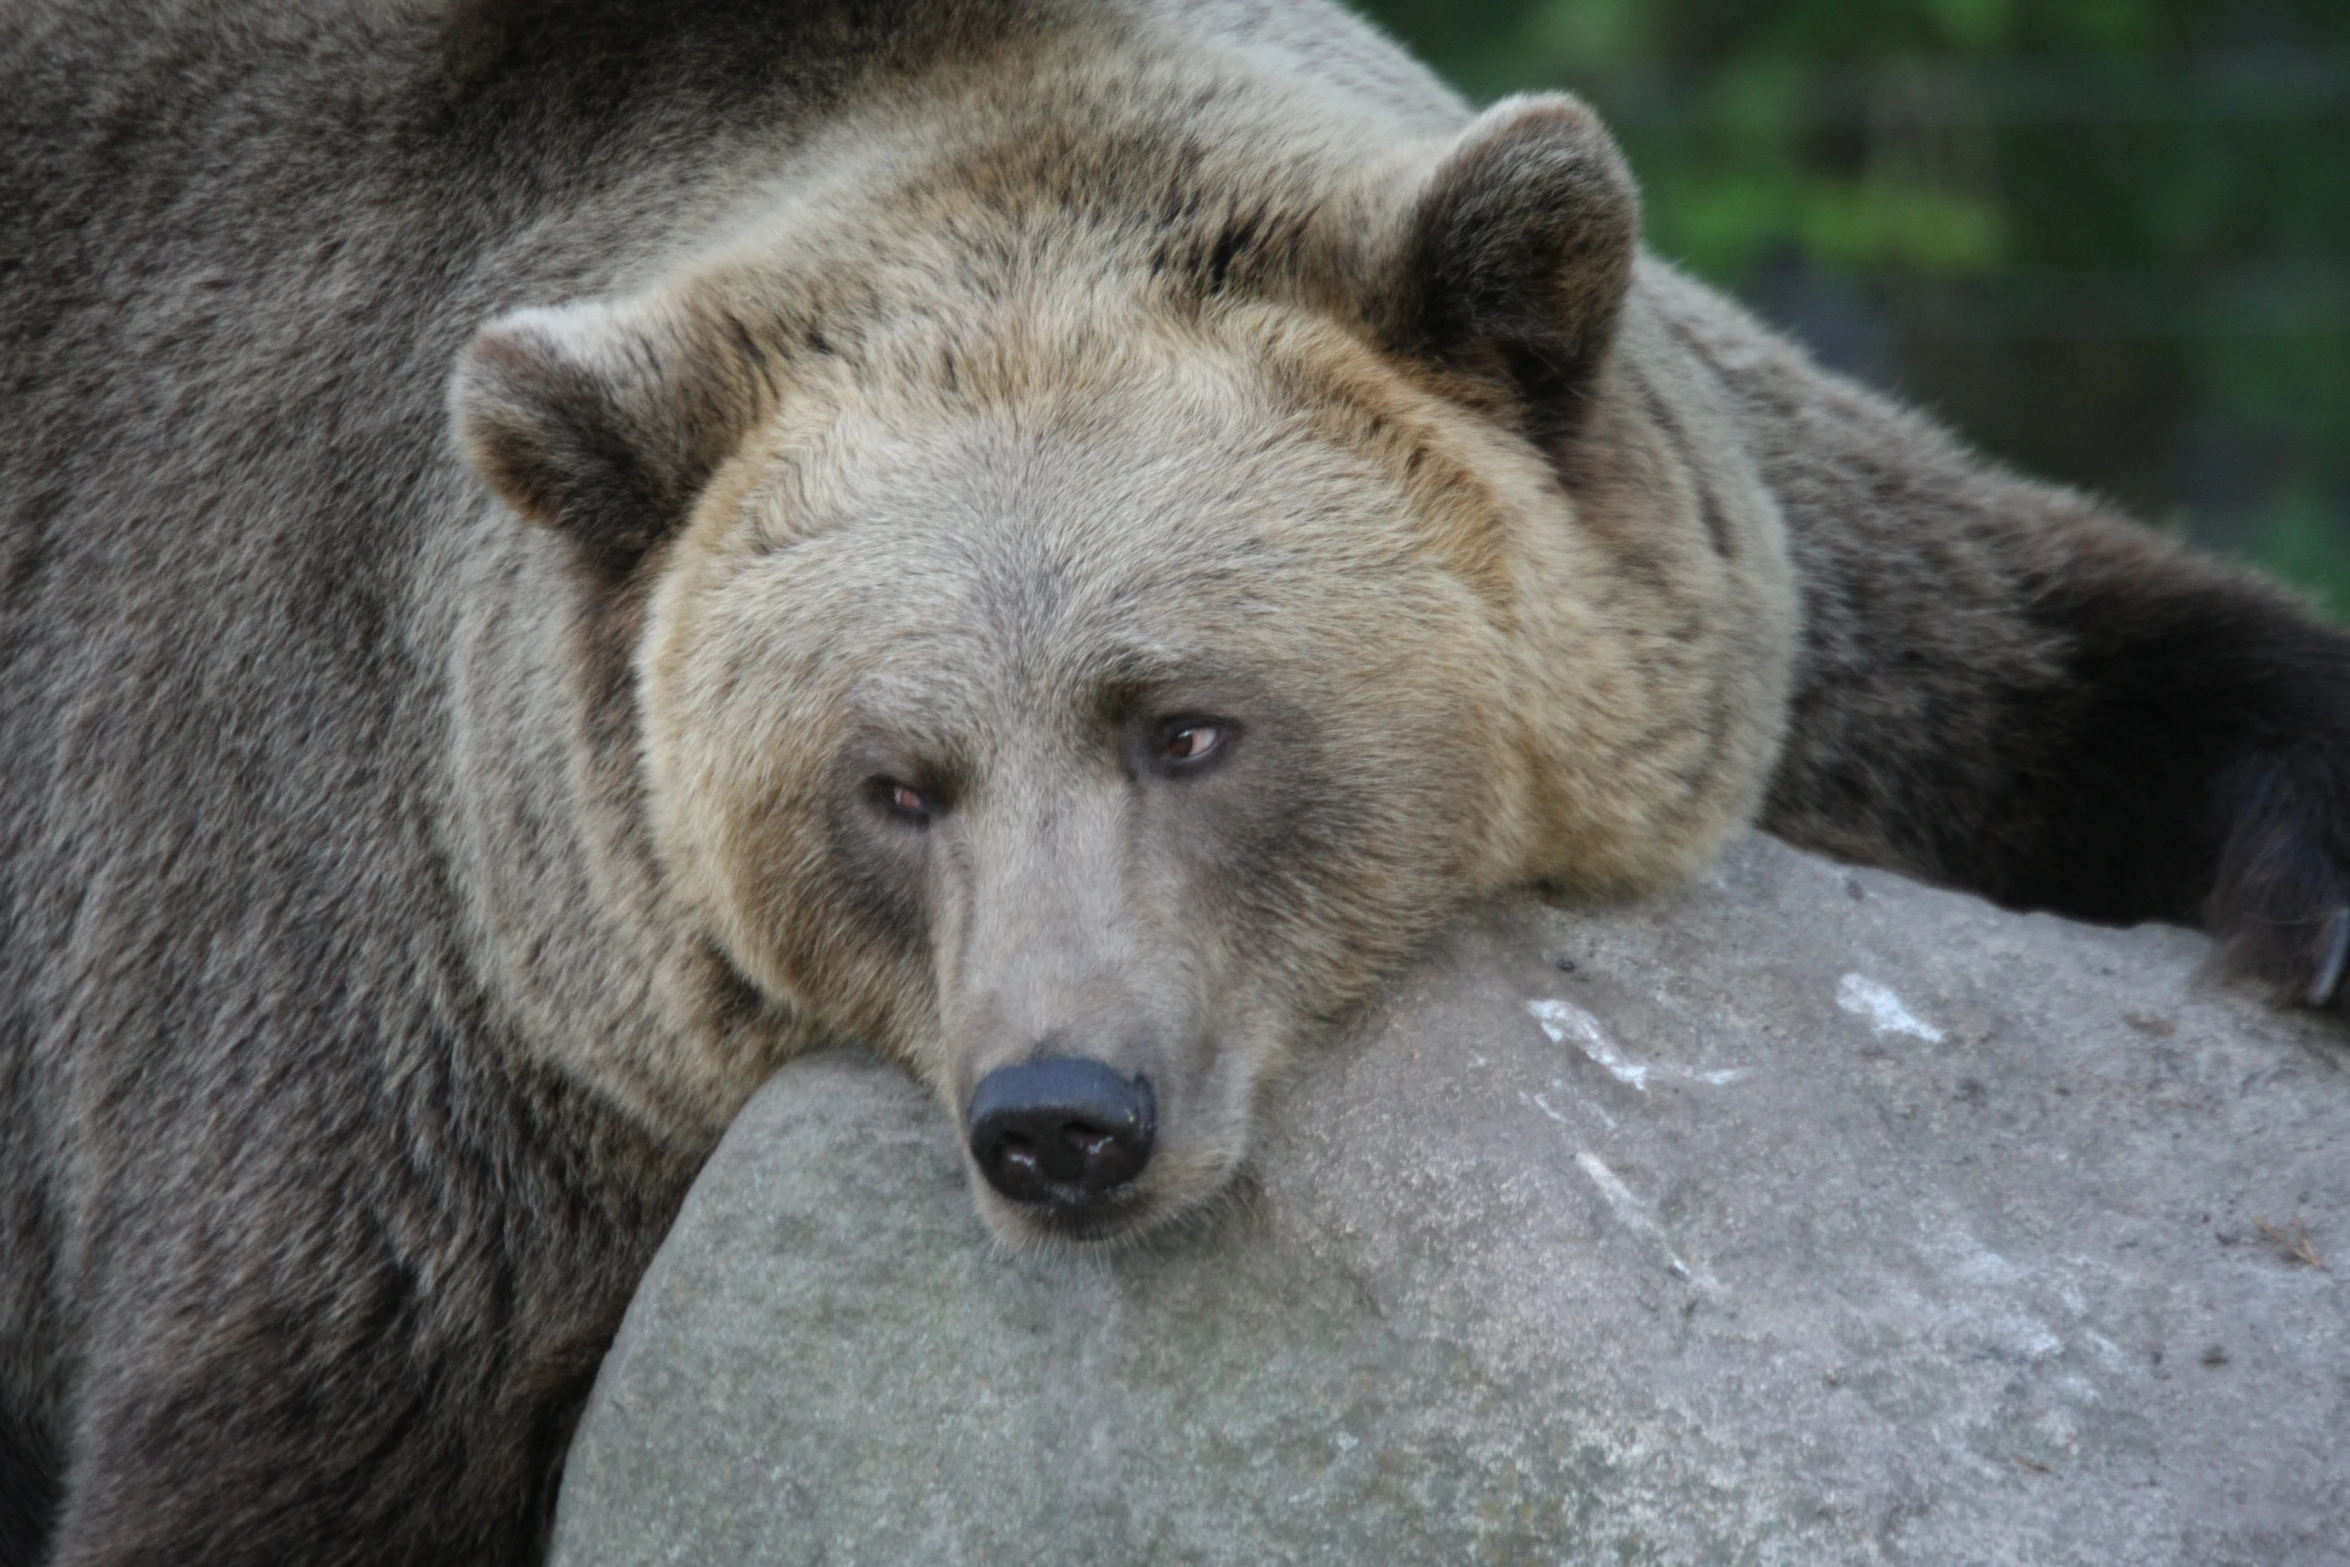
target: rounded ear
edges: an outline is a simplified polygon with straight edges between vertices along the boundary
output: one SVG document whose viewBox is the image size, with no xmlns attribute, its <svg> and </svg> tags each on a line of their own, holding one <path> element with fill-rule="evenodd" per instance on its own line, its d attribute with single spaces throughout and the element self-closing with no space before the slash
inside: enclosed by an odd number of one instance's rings
<svg viewBox="0 0 2350 1567">
<path fill-rule="evenodd" d="M 1451 369 L 1505 381 L 1548 434 L 1573 426 L 1584 394 L 1612 346 L 1638 247 L 1640 207 L 1629 170 L 1610 136 L 1590 108 L 1566 95 L 1544 94 L 1503 99 L 1468 126 L 1421 185 L 1373 272 L 1374 321 L 1392 349 Z"/>
<path fill-rule="evenodd" d="M 707 481 L 774 399 L 763 352 L 737 320 L 704 318 L 673 299 L 652 297 L 519 310 L 484 327 L 459 358 L 448 399 L 458 445 L 477 473 L 523 517 L 566 534 L 592 565 L 623 576 L 653 547 L 679 526 Z"/>
</svg>

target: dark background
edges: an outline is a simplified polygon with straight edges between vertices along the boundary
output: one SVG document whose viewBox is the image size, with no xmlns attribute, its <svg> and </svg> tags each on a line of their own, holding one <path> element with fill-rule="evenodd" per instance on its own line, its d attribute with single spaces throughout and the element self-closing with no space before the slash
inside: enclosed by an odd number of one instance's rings
<svg viewBox="0 0 2350 1567">
<path fill-rule="evenodd" d="M 1822 359 L 1933 410 L 2014 466 L 2096 490 L 2142 518 L 2292 579 L 2338 619 L 2350 619 L 2350 0 L 1358 0 L 1359 5 L 1479 102 L 1519 89 L 1565 87 L 1589 99 L 1613 125 L 1643 185 L 1648 243 L 1806 340 Z"/>
</svg>

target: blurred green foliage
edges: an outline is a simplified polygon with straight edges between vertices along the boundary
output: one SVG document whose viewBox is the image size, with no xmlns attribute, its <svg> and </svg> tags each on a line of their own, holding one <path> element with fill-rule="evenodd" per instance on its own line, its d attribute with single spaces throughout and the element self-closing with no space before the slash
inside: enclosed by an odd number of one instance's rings
<svg viewBox="0 0 2350 1567">
<path fill-rule="evenodd" d="M 2094 488 L 2145 517 L 2285 574 L 2350 619 L 2350 0 L 1361 0 L 1364 9 L 1477 100 L 1528 88 L 1567 87 L 1590 99 L 1613 124 L 1643 183 L 1649 243 L 1808 339 L 1823 358 L 1939 411 L 1993 452 L 2029 470 Z"/>
</svg>

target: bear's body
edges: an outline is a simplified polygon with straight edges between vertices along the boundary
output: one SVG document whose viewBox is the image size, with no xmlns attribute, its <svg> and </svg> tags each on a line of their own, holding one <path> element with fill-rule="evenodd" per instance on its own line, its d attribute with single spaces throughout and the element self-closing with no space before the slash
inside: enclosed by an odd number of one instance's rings
<svg viewBox="0 0 2350 1567">
<path fill-rule="evenodd" d="M 2350 650 L 2280 596 L 1972 459 L 1935 429 L 1815 369 L 1725 303 L 1633 253 L 1631 196 L 1604 138 L 1572 104 L 1538 99 L 1478 119 L 1361 25 L 1313 0 L 412 6 L 183 4 L 18 7 L 0 20 L 10 153 L 0 168 L 0 874 L 0 1561 L 62 1564 L 518 1561 L 535 1548 L 572 1418 L 632 1286 L 715 1136 L 779 1059 L 843 1032 L 879 1044 L 966 1112 L 991 1069 L 1083 1054 L 1142 1084 L 1147 1168 L 1032 1201 L 990 1166 L 987 1215 L 1009 1235 L 1151 1223 L 1211 1198 L 1243 1156 L 1255 1085 L 1451 907 L 1514 880 L 1621 893 L 1680 875 L 1748 819 L 1833 852 L 2100 918 L 2208 918 L 2244 961 L 2324 1004 L 2342 969 Z"/>
</svg>

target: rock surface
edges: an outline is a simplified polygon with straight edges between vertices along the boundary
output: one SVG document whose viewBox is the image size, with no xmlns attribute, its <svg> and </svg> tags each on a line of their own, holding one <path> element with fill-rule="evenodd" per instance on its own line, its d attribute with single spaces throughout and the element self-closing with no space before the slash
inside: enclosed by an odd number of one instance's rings
<svg viewBox="0 0 2350 1567">
<path fill-rule="evenodd" d="M 1462 921 L 1347 1037 L 1315 1048 L 1269 1112 L 1260 1178 L 1210 1224 L 1126 1254 L 1016 1257 L 991 1244 L 970 1209 L 946 1116 L 887 1069 L 844 1055 L 795 1063 L 752 1103 L 717 1153 L 637 1298 L 580 1429 L 559 1511 L 556 1563 L 982 1564 L 1869 1563 L 2268 1567 L 2350 1560 L 2350 1033 L 2199 981 L 2200 937 L 2025 917 L 1750 838 L 1683 895 L 1597 915 L 1514 899 Z"/>
</svg>

